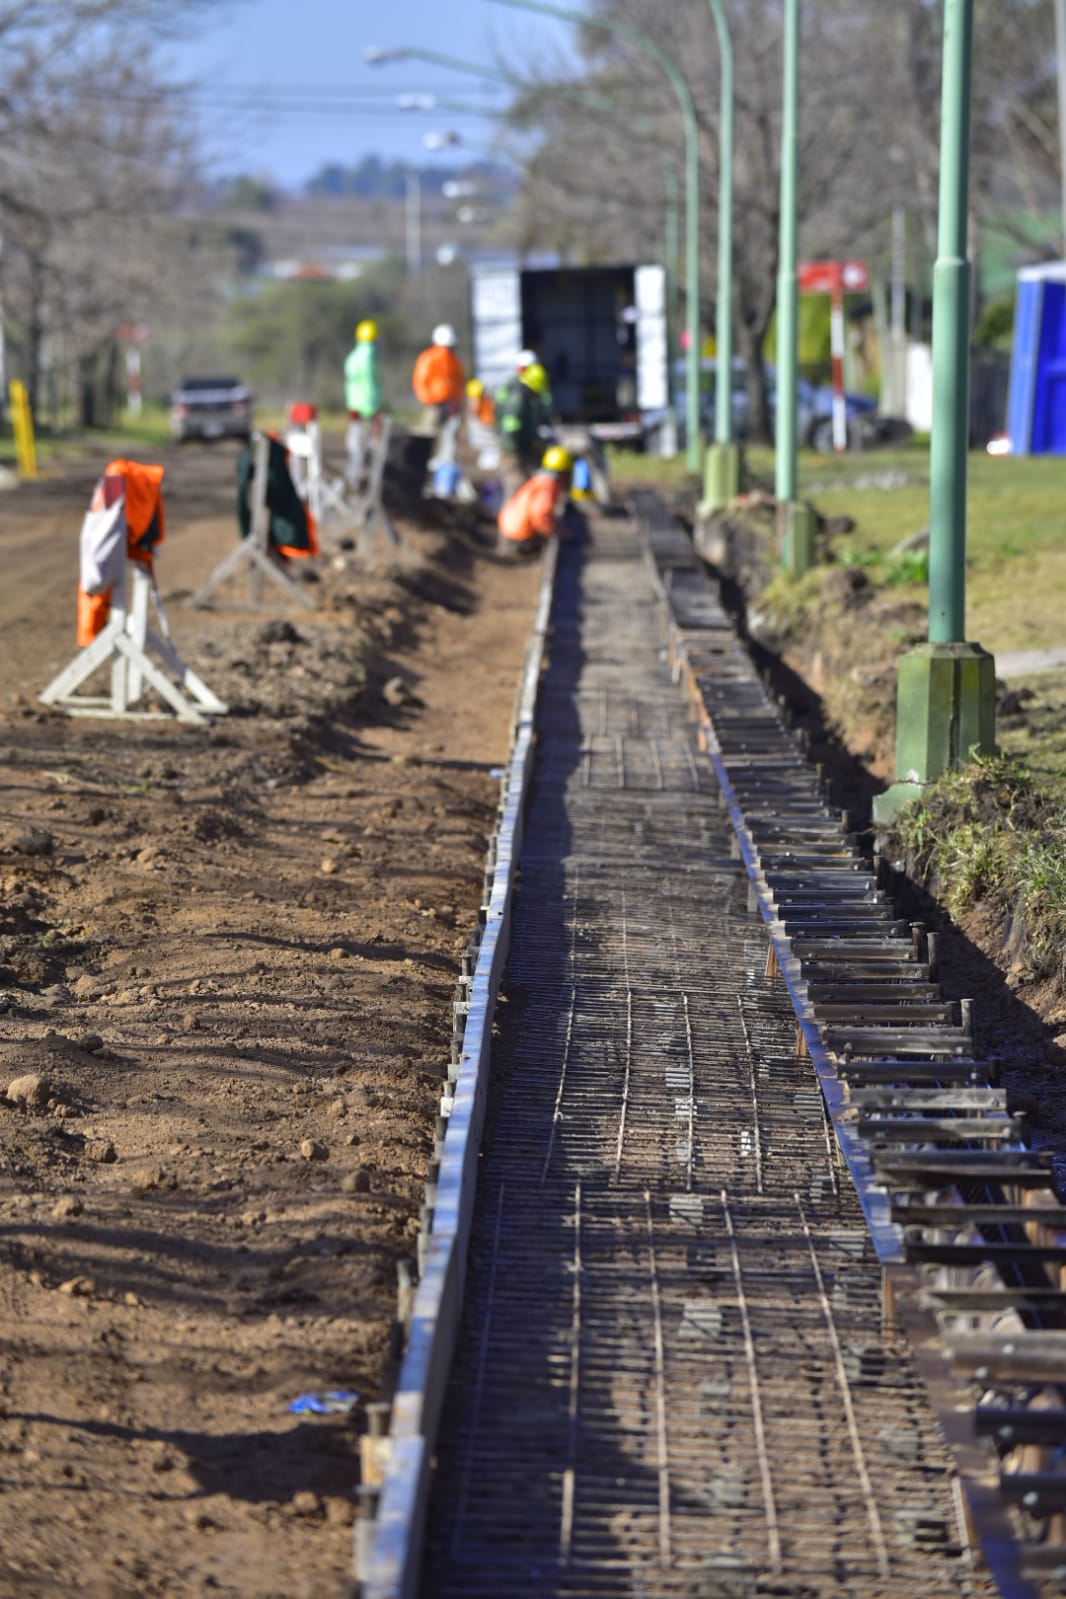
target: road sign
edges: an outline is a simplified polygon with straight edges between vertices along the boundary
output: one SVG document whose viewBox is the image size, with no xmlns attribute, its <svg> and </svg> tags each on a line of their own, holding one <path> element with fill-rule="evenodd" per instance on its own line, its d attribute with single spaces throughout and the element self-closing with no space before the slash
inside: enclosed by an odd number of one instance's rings
<svg viewBox="0 0 1066 1599">
<path fill-rule="evenodd" d="M 860 260 L 848 259 L 841 261 L 819 261 L 802 263 L 798 270 L 800 292 L 810 294 L 837 294 L 841 292 L 862 292 L 868 289 L 870 280 L 868 265 Z"/>
<path fill-rule="evenodd" d="M 844 293 L 866 291 L 869 286 L 869 271 L 866 262 L 853 259 L 841 261 L 820 261 L 800 264 L 798 271 L 800 292 L 810 294 L 829 294 L 831 302 L 830 336 L 833 396 L 832 415 L 834 449 L 840 453 L 847 449 L 847 423 L 843 373 L 845 345 Z"/>
</svg>

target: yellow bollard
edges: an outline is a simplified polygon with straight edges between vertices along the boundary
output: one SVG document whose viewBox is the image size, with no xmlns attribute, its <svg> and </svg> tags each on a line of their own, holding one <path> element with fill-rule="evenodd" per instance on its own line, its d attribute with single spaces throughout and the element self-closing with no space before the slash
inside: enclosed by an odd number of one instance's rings
<svg viewBox="0 0 1066 1599">
<path fill-rule="evenodd" d="M 24 384 L 16 379 L 10 382 L 9 389 L 18 473 L 23 478 L 36 478 L 38 473 L 33 421 L 29 398 Z"/>
</svg>

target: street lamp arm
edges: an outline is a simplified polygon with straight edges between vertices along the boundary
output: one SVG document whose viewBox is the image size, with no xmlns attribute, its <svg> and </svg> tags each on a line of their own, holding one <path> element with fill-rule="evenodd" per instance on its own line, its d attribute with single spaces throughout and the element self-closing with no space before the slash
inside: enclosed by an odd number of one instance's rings
<svg viewBox="0 0 1066 1599">
<path fill-rule="evenodd" d="M 420 47 L 410 46 L 400 46 L 393 48 L 367 47 L 364 51 L 364 60 L 370 65 L 382 65 L 404 60 L 413 59 L 472 75 L 479 76 L 494 82 L 514 82 L 501 71 Z"/>
<path fill-rule="evenodd" d="M 699 170 L 698 125 L 694 102 L 686 80 L 676 62 L 645 32 L 618 20 L 545 3 L 541 0 L 489 0 L 494 3 L 551 16 L 577 25 L 600 28 L 629 40 L 654 59 L 669 79 L 678 99 L 684 123 L 686 154 L 686 237 L 687 329 L 686 458 L 690 469 L 698 470 L 700 462 L 700 328 L 699 305 Z"/>
</svg>

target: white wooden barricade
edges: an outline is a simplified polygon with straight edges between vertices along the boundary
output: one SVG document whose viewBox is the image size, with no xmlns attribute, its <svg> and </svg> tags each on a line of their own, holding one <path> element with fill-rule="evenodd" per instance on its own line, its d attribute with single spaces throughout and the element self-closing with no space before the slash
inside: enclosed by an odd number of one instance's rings
<svg viewBox="0 0 1066 1599">
<path fill-rule="evenodd" d="M 354 514 L 352 504 L 348 497 L 346 480 L 343 476 L 328 477 L 324 468 L 321 429 L 316 418 L 307 421 L 291 424 L 284 441 L 290 458 L 290 472 L 297 490 L 321 529 L 334 517 L 351 524 Z"/>
<path fill-rule="evenodd" d="M 262 604 L 264 577 L 291 599 L 312 609 L 316 601 L 285 570 L 270 548 L 270 517 L 267 502 L 267 482 L 269 459 L 269 440 L 266 434 L 257 433 L 253 436 L 254 464 L 251 521 L 250 532 L 216 569 L 188 603 L 195 607 L 207 604 L 214 590 L 229 578 L 237 576 L 247 567 L 249 578 L 249 601 L 254 607 Z"/>
<path fill-rule="evenodd" d="M 227 707 L 181 659 L 173 644 L 166 616 L 153 578 L 141 563 L 127 558 L 114 585 L 110 615 L 104 629 L 38 696 L 43 703 L 68 714 L 113 719 L 161 719 L 166 712 L 135 709 L 148 684 L 181 722 L 203 726 L 206 715 L 226 714 Z M 89 678 L 110 662 L 110 693 L 103 696 L 77 693 Z M 149 608 L 154 609 L 159 630 L 149 626 Z"/>
</svg>

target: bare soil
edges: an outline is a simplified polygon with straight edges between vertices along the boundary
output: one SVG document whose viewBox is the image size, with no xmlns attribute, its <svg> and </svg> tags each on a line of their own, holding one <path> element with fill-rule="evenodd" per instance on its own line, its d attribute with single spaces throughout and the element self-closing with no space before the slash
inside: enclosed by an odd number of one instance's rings
<svg viewBox="0 0 1066 1599">
<path fill-rule="evenodd" d="M 237 590 L 228 609 L 193 611 L 180 604 L 234 544 L 234 450 L 164 450 L 169 533 L 157 569 L 177 647 L 232 711 L 207 730 L 160 722 L 79 721 L 36 708 L 34 696 L 73 655 L 78 528 L 102 460 L 86 460 L 0 497 L 0 1146 L 0 1595 L 335 1597 L 347 1584 L 363 1405 L 378 1394 L 395 1306 L 397 1261 L 411 1251 L 450 1034 L 454 979 L 477 912 L 484 858 L 538 573 L 494 564 L 475 531 L 401 524 L 415 557 L 407 570 L 365 575 L 342 549 L 317 562 L 316 609 L 250 613 Z M 350 1415 L 298 1415 L 288 1408 L 301 1394 L 356 1390 Z M 28 1103 L 5 1098 L 8 1083 L 29 1075 Z"/>
</svg>

